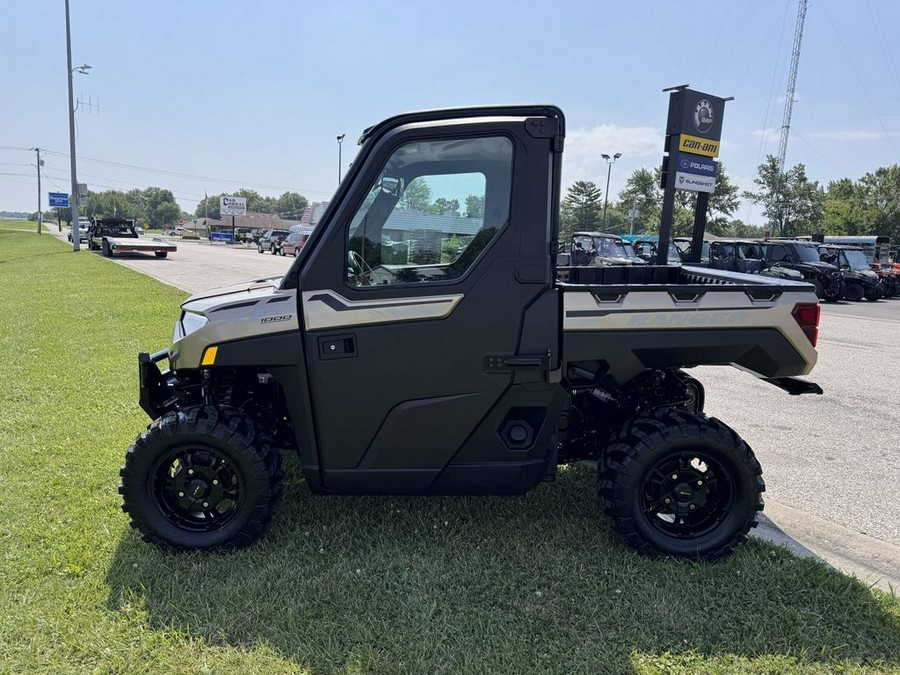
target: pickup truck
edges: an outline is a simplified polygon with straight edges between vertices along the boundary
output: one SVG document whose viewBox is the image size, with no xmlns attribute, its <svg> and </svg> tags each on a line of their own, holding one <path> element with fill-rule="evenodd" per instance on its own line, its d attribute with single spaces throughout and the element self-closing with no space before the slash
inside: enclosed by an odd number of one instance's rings
<svg viewBox="0 0 900 675">
<path fill-rule="evenodd" d="M 614 530 L 641 553 L 710 560 L 728 554 L 756 524 L 764 489 L 760 466 L 746 442 L 723 422 L 703 415 L 704 387 L 685 368 L 731 364 L 792 394 L 821 393 L 819 386 L 801 379 L 816 363 L 819 306 L 813 285 L 687 266 L 576 266 L 566 283 L 556 277 L 564 114 L 552 105 L 452 109 L 395 116 L 362 132 L 359 154 L 315 230 L 286 275 L 195 295 L 182 304 L 170 347 L 138 355 L 139 403 L 153 422 L 127 450 L 119 490 L 132 525 L 149 542 L 174 550 L 237 548 L 252 543 L 265 532 L 282 491 L 281 449 L 295 451 L 308 488 L 323 494 L 520 494 L 556 477 L 558 465 L 587 459 L 596 463 L 598 498 Z M 403 194 L 411 184 L 426 185 L 435 203 L 476 202 L 484 207 L 467 217 L 442 209 L 413 208 Z M 386 243 L 410 239 L 431 250 L 420 258 L 401 257 Z"/>
<path fill-rule="evenodd" d="M 171 252 L 178 250 L 175 244 L 163 238 L 156 237 L 148 239 L 139 237 L 135 229 L 133 220 L 110 218 L 93 218 L 88 230 L 87 239 L 89 250 L 100 250 L 105 257 L 111 257 L 118 253 L 153 253 L 158 258 L 165 258 Z"/>
</svg>

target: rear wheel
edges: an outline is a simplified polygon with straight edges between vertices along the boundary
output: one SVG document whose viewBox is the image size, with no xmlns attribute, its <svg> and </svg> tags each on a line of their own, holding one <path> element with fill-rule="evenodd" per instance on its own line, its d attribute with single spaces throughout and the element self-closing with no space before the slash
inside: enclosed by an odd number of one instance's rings
<svg viewBox="0 0 900 675">
<path fill-rule="evenodd" d="M 156 257 L 159 258 L 166 258 L 167 256 L 167 252 L 165 251 L 158 251 L 154 252 Z"/>
<path fill-rule="evenodd" d="M 298 257 L 300 252 L 300 248 L 298 247 L 294 249 L 294 254 L 293 252 L 294 257 Z"/>
<path fill-rule="evenodd" d="M 240 548 L 253 542 L 265 532 L 281 494 L 281 470 L 279 453 L 256 434 L 252 421 L 243 414 L 206 406 L 170 413 L 156 420 L 128 450 L 125 463 L 120 472 L 122 479 L 119 491 L 123 498 L 123 510 L 131 516 L 131 525 L 142 533 L 143 539 L 165 548 L 186 550 L 193 549 Z"/>
<path fill-rule="evenodd" d="M 102 255 L 105 257 L 112 257 L 112 250 L 110 246 L 108 241 L 104 239 L 101 246 L 102 250 Z"/>
<path fill-rule="evenodd" d="M 811 279 L 807 282 L 814 284 L 816 294 L 819 299 L 823 299 L 825 296 L 825 288 L 822 282 L 816 279 Z"/>
<path fill-rule="evenodd" d="M 757 513 L 763 509 L 762 494 L 765 488 L 760 466 L 748 445 L 732 430 L 720 421 L 684 410 L 669 409 L 647 417 L 640 417 L 627 424 L 608 447 L 600 464 L 598 491 L 602 506 L 612 519 L 612 528 L 641 553 L 711 560 L 729 554 L 735 546 L 745 540 L 749 529 L 757 525 Z"/>
<path fill-rule="evenodd" d="M 846 300 L 856 302 L 862 300 L 865 294 L 863 286 L 856 283 L 851 283 L 847 285 L 845 297 Z"/>
<path fill-rule="evenodd" d="M 871 301 L 876 301 L 880 300 L 883 296 L 883 292 L 880 285 L 874 287 L 869 292 L 865 293 L 866 300 Z"/>
</svg>

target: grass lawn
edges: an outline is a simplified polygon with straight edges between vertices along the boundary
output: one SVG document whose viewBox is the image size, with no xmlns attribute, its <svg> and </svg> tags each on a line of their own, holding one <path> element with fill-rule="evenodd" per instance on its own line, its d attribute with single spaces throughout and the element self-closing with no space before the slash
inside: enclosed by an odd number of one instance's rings
<svg viewBox="0 0 900 675">
<path fill-rule="evenodd" d="M 519 498 L 364 498 L 311 496 L 291 461 L 286 494 L 269 535 L 253 548 L 232 554 L 165 554 L 139 540 L 119 507 L 118 469 L 128 445 L 149 421 L 137 405 L 137 353 L 167 346 L 182 293 L 85 251 L 76 254 L 54 238 L 14 230 L 23 224 L 0 223 L 0 624 L 0 673 L 564 673 L 900 673 L 900 601 L 813 561 L 796 559 L 785 550 L 755 540 L 726 561 L 711 565 L 641 558 L 612 537 L 594 495 L 594 471 L 587 465 L 561 471 L 558 480 Z"/>
</svg>

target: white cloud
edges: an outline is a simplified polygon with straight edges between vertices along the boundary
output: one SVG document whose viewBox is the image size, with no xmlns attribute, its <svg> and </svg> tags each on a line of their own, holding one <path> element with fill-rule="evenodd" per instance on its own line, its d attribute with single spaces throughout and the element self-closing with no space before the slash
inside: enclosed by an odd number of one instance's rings
<svg viewBox="0 0 900 675">
<path fill-rule="evenodd" d="M 563 184 L 567 185 L 577 180 L 594 180 L 605 179 L 607 168 L 606 162 L 602 157 L 603 152 L 612 156 L 615 152 L 622 153 L 621 163 L 634 164 L 630 160 L 639 159 L 638 165 L 647 164 L 647 159 L 654 158 L 661 159 L 664 145 L 664 136 L 659 129 L 652 127 L 625 127 L 613 124 L 605 124 L 593 127 L 576 129 L 567 131 L 563 164 Z M 655 159 L 648 164 L 655 164 Z"/>
</svg>

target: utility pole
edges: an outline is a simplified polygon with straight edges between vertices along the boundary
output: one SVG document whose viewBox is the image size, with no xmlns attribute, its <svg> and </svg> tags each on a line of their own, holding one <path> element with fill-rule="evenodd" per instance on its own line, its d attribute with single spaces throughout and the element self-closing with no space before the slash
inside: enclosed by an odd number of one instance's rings
<svg viewBox="0 0 900 675">
<path fill-rule="evenodd" d="M 69 8 L 69 0 L 65 0 L 66 24 L 67 54 L 68 98 L 69 131 L 70 139 L 71 198 L 70 203 L 72 218 L 71 226 L 73 234 L 73 251 L 78 252 L 80 248 L 80 238 L 78 230 L 78 205 L 77 188 L 75 142 L 74 114 L 73 75 L 71 48 L 71 38 Z"/>
<path fill-rule="evenodd" d="M 342 134 L 337 136 L 337 140 L 339 151 L 338 174 L 338 185 L 340 185 L 342 178 L 342 154 L 341 156 L 342 148 L 342 143 L 344 139 L 346 134 Z"/>
<path fill-rule="evenodd" d="M 71 51 L 71 37 L 69 7 L 69 0 L 65 0 L 67 55 L 68 99 L 68 110 L 70 145 L 71 191 L 70 204 L 72 213 L 73 249 L 76 252 L 80 250 L 80 237 L 77 229 L 78 225 L 78 186 L 76 172 L 75 134 L 74 114 L 75 112 L 73 90 L 73 76 L 75 71 L 86 75 L 92 67 L 85 64 L 73 69 Z"/>
<path fill-rule="evenodd" d="M 43 163 L 40 156 L 40 148 L 35 147 L 37 167 L 37 185 L 38 207 L 37 230 L 38 235 L 42 234 L 42 221 L 41 198 L 41 167 Z"/>
</svg>

